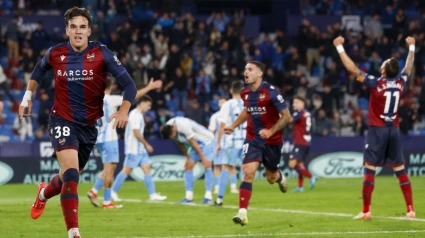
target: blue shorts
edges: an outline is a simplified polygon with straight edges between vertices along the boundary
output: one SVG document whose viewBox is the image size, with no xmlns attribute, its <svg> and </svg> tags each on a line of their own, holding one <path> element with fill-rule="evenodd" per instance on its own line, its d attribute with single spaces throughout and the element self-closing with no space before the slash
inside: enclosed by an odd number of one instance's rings
<svg viewBox="0 0 425 238">
<path fill-rule="evenodd" d="M 224 149 L 223 159 L 222 160 L 222 164 L 226 165 L 235 166 L 236 166 L 238 161 L 242 158 L 242 148 L 238 148 L 231 147 Z"/>
<path fill-rule="evenodd" d="M 298 145 L 294 145 L 294 147 L 290 155 L 290 160 L 295 159 L 299 161 L 299 162 L 303 162 L 306 160 L 310 150 L 310 147 L 308 146 Z"/>
<path fill-rule="evenodd" d="M 101 155 L 102 161 L 104 164 L 107 163 L 118 163 L 119 161 L 119 150 L 118 141 L 110 141 L 102 143 L 97 143 L 96 145 Z"/>
<path fill-rule="evenodd" d="M 404 163 L 404 156 L 402 152 L 402 148 L 399 127 L 373 127 L 373 126 L 368 129 L 364 154 L 364 161 L 371 165 L 380 167 L 385 166 L 391 166 L 393 167 L 405 164 Z"/>
<path fill-rule="evenodd" d="M 220 150 L 219 154 L 214 157 L 213 162 L 214 166 L 222 165 L 223 164 L 222 160 L 223 162 L 224 151 L 222 150 L 224 149 Z"/>
<path fill-rule="evenodd" d="M 128 154 L 125 156 L 124 165 L 125 166 L 133 169 L 145 164 L 149 164 L 149 155 L 146 153 L 142 153 L 144 154 Z"/>
<path fill-rule="evenodd" d="M 206 158 L 210 161 L 212 161 L 216 155 L 216 144 L 213 142 L 212 142 L 208 144 L 200 144 L 200 146 L 201 150 Z M 189 155 L 192 161 L 200 161 L 200 158 L 197 152 L 191 147 L 188 152 Z"/>
<path fill-rule="evenodd" d="M 55 151 L 59 151 L 67 149 L 74 149 L 78 151 L 78 156 L 79 168 L 84 168 L 89 158 L 97 139 L 97 135 L 98 131 L 96 127 L 96 122 L 92 125 L 88 126 L 82 126 L 59 117 L 52 115 L 50 115 L 48 126 L 50 139 L 53 147 Z M 56 157 L 56 154 L 53 154 L 53 157 Z"/>
<path fill-rule="evenodd" d="M 277 171 L 280 163 L 281 155 L 281 151 L 282 145 L 274 145 L 260 144 L 248 141 L 245 141 L 243 148 L 243 164 L 254 162 L 258 162 L 262 163 L 267 170 L 272 171 Z"/>
</svg>

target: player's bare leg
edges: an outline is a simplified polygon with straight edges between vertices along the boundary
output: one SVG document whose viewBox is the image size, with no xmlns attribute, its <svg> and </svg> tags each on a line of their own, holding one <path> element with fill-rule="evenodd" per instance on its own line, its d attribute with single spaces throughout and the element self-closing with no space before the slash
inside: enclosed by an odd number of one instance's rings
<svg viewBox="0 0 425 238">
<path fill-rule="evenodd" d="M 214 189 L 213 194 L 218 194 L 220 180 L 221 172 L 221 167 L 223 166 L 219 165 L 214 165 L 213 173 L 214 175 Z"/>
<path fill-rule="evenodd" d="M 399 181 L 400 187 L 402 191 L 406 205 L 407 209 L 406 213 L 406 217 L 410 219 L 414 219 L 416 217 L 413 205 L 413 201 L 412 190 L 410 180 L 405 170 L 405 165 L 400 165 L 402 166 L 393 167 L 393 170 L 397 177 Z"/>
<path fill-rule="evenodd" d="M 153 181 L 153 179 L 151 175 L 151 168 L 149 164 L 142 164 L 141 167 L 142 171 L 143 169 L 144 177 L 144 182 L 148 192 L 150 201 L 162 201 L 167 199 L 167 196 L 163 196 L 156 192 L 155 185 Z"/>
<path fill-rule="evenodd" d="M 252 182 L 254 181 L 255 175 L 260 163 L 256 161 L 252 161 L 252 162 L 244 164 L 241 169 L 244 171 L 244 177 L 243 181 L 240 186 L 239 193 L 239 211 L 237 215 L 233 217 L 233 221 L 235 224 L 239 224 L 243 226 L 248 224 L 247 210 L 252 193 Z"/>
<path fill-rule="evenodd" d="M 356 216 L 352 219 L 369 220 L 371 219 L 371 211 L 370 213 L 372 195 L 374 188 L 374 183 L 376 167 L 371 165 L 366 162 L 365 161 L 364 170 L 364 175 L 362 192 L 363 204 L 363 210 Z"/>
<path fill-rule="evenodd" d="M 231 190 L 231 194 L 232 193 L 238 194 L 239 192 L 237 188 L 237 170 L 235 166 L 231 166 L 230 173 Z"/>
<path fill-rule="evenodd" d="M 280 191 L 283 193 L 286 193 L 288 189 L 288 185 L 287 181 L 285 177 L 279 169 L 272 171 L 266 168 L 265 170 L 266 174 L 267 181 L 271 184 L 278 183 Z"/>
<path fill-rule="evenodd" d="M 103 185 L 104 187 L 104 181 L 105 167 L 98 176 L 96 180 L 93 188 L 91 188 L 87 194 L 87 196 L 94 207 L 99 207 L 98 197 L 97 195 L 99 190 Z"/>
<path fill-rule="evenodd" d="M 61 204 L 64 218 L 67 228 L 69 237 L 75 238 L 76 237 L 80 237 L 80 234 L 78 226 L 78 193 L 79 171 L 78 155 L 78 151 L 74 149 L 65 149 L 56 153 L 60 166 L 60 171 L 59 175 L 63 183 L 61 193 Z"/>
</svg>

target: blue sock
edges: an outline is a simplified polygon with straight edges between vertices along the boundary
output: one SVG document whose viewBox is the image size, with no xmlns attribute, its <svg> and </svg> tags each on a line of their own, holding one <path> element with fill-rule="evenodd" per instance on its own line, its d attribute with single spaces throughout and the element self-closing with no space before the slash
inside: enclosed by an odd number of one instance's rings
<svg viewBox="0 0 425 238">
<path fill-rule="evenodd" d="M 149 174 L 148 174 L 144 176 L 144 182 L 148 191 L 149 195 L 151 195 L 155 193 L 155 186 L 151 175 Z"/>
<path fill-rule="evenodd" d="M 218 186 L 220 182 L 220 176 L 214 176 L 214 186 Z"/>
<path fill-rule="evenodd" d="M 231 184 L 237 184 L 237 175 L 236 174 L 234 175 L 230 175 L 230 180 Z"/>
<path fill-rule="evenodd" d="M 213 187 L 213 172 L 211 168 L 207 169 L 206 168 L 205 175 L 205 185 L 206 191 L 212 191 Z"/>
<path fill-rule="evenodd" d="M 102 188 L 104 183 L 104 179 L 100 177 L 99 176 L 96 180 L 93 188 L 97 191 L 98 191 Z"/>
<path fill-rule="evenodd" d="M 121 171 L 117 176 L 112 187 L 112 190 L 117 193 L 119 191 L 127 177 L 127 175 Z"/>
<path fill-rule="evenodd" d="M 218 198 L 222 199 L 226 190 L 229 177 L 229 171 L 225 170 L 222 170 L 220 182 L 218 196 Z"/>
<path fill-rule="evenodd" d="M 105 188 L 104 191 L 104 202 L 110 202 L 111 200 L 111 188 Z"/>
<path fill-rule="evenodd" d="M 194 183 L 194 178 L 193 171 L 185 171 L 185 187 L 186 191 L 193 191 Z"/>
</svg>

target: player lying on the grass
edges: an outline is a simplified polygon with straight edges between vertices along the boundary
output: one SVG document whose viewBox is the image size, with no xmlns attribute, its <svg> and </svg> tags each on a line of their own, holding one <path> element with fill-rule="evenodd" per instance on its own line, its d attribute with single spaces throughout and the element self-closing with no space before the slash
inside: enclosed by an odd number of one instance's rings
<svg viewBox="0 0 425 238">
<path fill-rule="evenodd" d="M 308 155 L 310 149 L 311 137 L 311 130 L 312 122 L 310 113 L 305 109 L 305 99 L 299 96 L 295 96 L 293 100 L 293 107 L 294 111 L 293 116 L 294 125 L 293 134 L 293 143 L 294 147 L 290 156 L 289 165 L 291 169 L 295 169 L 298 173 L 298 186 L 292 191 L 297 192 L 304 192 L 303 183 L 304 177 L 310 178 L 310 189 L 313 189 L 316 183 L 317 178 L 310 173 L 304 166 L 304 162 Z"/>
<path fill-rule="evenodd" d="M 121 95 L 111 95 L 111 92 L 115 85 L 109 78 L 106 85 L 103 110 L 105 115 L 100 119 L 98 121 L 98 133 L 96 145 L 101 155 L 104 168 L 96 180 L 94 186 L 87 194 L 87 195 L 91 202 L 96 207 L 100 206 L 96 195 L 103 185 L 105 187 L 104 192 L 103 208 L 114 208 L 115 204 L 111 200 L 111 188 L 113 179 L 117 164 L 119 161 L 119 154 L 118 137 L 116 129 L 112 128 L 112 124 L 107 121 L 110 116 L 117 111 L 118 106 L 122 104 L 123 96 Z M 159 88 L 162 86 L 162 81 L 158 80 L 154 81 L 152 78 L 147 86 L 137 91 L 136 96 L 136 100 L 143 96 L 151 90 Z"/>
<path fill-rule="evenodd" d="M 182 117 L 176 117 L 169 120 L 161 129 L 161 136 L 165 139 L 173 139 L 186 158 L 185 165 L 185 187 L 186 191 L 185 198 L 179 203 L 186 204 L 193 203 L 194 193 L 193 195 L 194 179 L 193 171 L 194 167 L 199 160 L 202 163 L 205 169 L 205 186 L 206 190 L 204 198 L 201 202 L 203 204 L 213 204 L 212 199 L 213 178 L 212 167 L 212 161 L 215 155 L 216 157 L 215 150 L 216 147 L 213 133 L 203 126 L 188 118 Z M 191 147 L 187 150 L 186 146 Z"/>
<path fill-rule="evenodd" d="M 39 184 L 35 201 L 31 210 L 31 215 L 33 219 L 39 218 L 43 212 L 49 198 L 61 194 L 60 199 L 62 210 L 68 233 L 68 238 L 80 238 L 78 218 L 78 193 L 79 173 L 84 169 L 97 138 L 96 121 L 103 116 L 103 100 L 108 71 L 115 78 L 120 86 L 124 89 L 123 100 L 119 110 L 110 116 L 109 121 L 115 121 L 113 128 L 117 126 L 121 128 L 125 126 L 128 120 L 128 112 L 136 94 L 136 88 L 133 80 L 116 56 L 105 46 L 98 42 L 88 41 L 91 31 L 92 17 L 89 11 L 84 8 L 73 7 L 67 10 L 64 15 L 66 35 L 69 37 L 69 41 L 51 47 L 36 65 L 33 71 L 19 110 L 20 118 L 31 115 L 32 107 L 32 95 L 43 77 L 48 70 L 54 69 L 55 91 L 54 105 L 51 112 L 48 128 L 52 145 L 55 151 L 54 156 L 58 159 L 60 166 L 59 174 L 52 178 L 48 186 L 43 182 Z M 29 113 L 24 113 L 27 106 Z"/>
<path fill-rule="evenodd" d="M 131 111 L 129 117 L 129 122 L 125 131 L 125 157 L 123 169 L 117 176 L 112 187 L 112 193 L 117 194 L 126 179 L 133 169 L 140 166 L 144 173 L 144 182 L 148 191 L 149 196 L 149 200 L 155 201 L 156 200 L 165 200 L 167 196 L 162 196 L 156 193 L 154 181 L 150 172 L 151 168 L 149 162 L 149 157 L 148 153 L 153 153 L 153 148 L 146 140 L 143 135 L 145 127 L 145 123 L 143 114 L 150 110 L 152 104 L 152 100 L 149 96 L 145 95 L 139 101 L 136 108 Z M 118 195 L 116 195 L 117 199 Z"/>
<path fill-rule="evenodd" d="M 218 196 L 215 205 L 222 205 L 223 200 L 226 189 L 229 176 L 232 171 L 236 171 L 236 166 L 241 158 L 242 156 L 242 148 L 244 143 L 246 132 L 246 122 L 235 128 L 232 134 L 226 135 L 223 139 L 224 130 L 225 126 L 230 126 L 235 119 L 241 114 L 244 109 L 244 103 L 241 98 L 240 93 L 244 86 L 242 81 L 234 81 L 231 86 L 230 92 L 233 98 L 224 103 L 220 110 L 219 118 L 220 124 L 220 129 L 217 140 L 217 151 L 222 152 L 222 169 Z M 224 146 L 218 143 L 224 139 Z"/>
<path fill-rule="evenodd" d="M 348 71 L 356 76 L 358 81 L 367 86 L 370 92 L 370 98 L 368 114 L 369 124 L 369 129 L 367 135 L 364 156 L 364 176 L 362 193 L 363 199 L 363 210 L 353 219 L 360 219 L 367 220 L 371 219 L 371 200 L 374 187 L 374 183 L 376 167 L 391 166 L 398 179 L 403 194 L 407 209 L 406 217 L 411 218 L 415 218 L 415 212 L 413 206 L 412 190 L 410 181 L 405 169 L 399 126 L 399 119 L 398 110 L 400 98 L 413 67 L 415 48 L 415 39 L 412 37 L 407 37 L 406 42 L 409 47 L 406 63 L 404 68 L 399 76 L 399 64 L 397 59 L 391 58 L 384 61 L 380 69 L 381 76 L 378 78 L 372 75 L 362 72 L 349 57 L 345 51 L 343 45 L 345 41 L 343 37 L 337 37 L 333 42 L 345 67 Z"/>
<path fill-rule="evenodd" d="M 241 97 L 244 102 L 244 109 L 231 126 L 224 128 L 224 133 L 230 134 L 243 123 L 247 121 L 246 137 L 243 147 L 243 163 L 242 170 L 245 172 L 243 181 L 240 186 L 239 195 L 239 211 L 237 215 L 233 217 L 233 221 L 237 224 L 245 225 L 248 223 L 247 210 L 252 192 L 252 185 L 255 175 L 260 163 L 264 164 L 267 181 L 271 184 L 277 183 L 282 193 L 287 192 L 288 186 L 286 178 L 278 168 L 281 156 L 282 138 L 282 129 L 290 123 L 292 119 L 286 103 L 283 98 L 273 86 L 263 81 L 265 66 L 261 62 L 255 61 L 249 61 L 244 70 L 245 82 L 248 86 L 243 89 L 241 93 Z"/>
</svg>

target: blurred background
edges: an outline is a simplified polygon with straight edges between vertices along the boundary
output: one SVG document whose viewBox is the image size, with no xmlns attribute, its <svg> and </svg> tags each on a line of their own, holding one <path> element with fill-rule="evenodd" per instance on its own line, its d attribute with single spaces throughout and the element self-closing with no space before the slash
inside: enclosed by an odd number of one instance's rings
<svg viewBox="0 0 425 238">
<path fill-rule="evenodd" d="M 332 42 L 333 38 L 339 35 L 346 37 L 345 49 L 363 71 L 378 75 L 382 61 L 390 57 L 396 57 L 403 68 L 407 52 L 404 40 L 407 35 L 416 37 L 417 42 L 414 72 L 411 77 L 399 110 L 401 121 L 400 129 L 404 135 L 425 135 L 425 90 L 422 86 L 424 81 L 425 40 L 425 1 L 413 0 L 302 0 L 298 1 L 282 0 L 128 0 L 0 0 L 0 100 L 4 102 L 6 108 L 0 118 L 0 141 L 17 141 L 48 140 L 46 131 L 49 112 L 54 98 L 54 82 L 52 72 L 47 73 L 35 96 L 33 116 L 21 121 L 17 119 L 16 113 L 34 65 L 44 54 L 49 47 L 67 40 L 63 18 L 64 11 L 73 6 L 82 6 L 88 8 L 93 16 L 92 34 L 89 40 L 100 41 L 116 54 L 132 76 L 138 88 L 144 87 L 151 77 L 165 81 L 163 88 L 150 93 L 154 100 L 153 109 L 145 115 L 147 126 L 144 137 L 157 139 L 159 127 L 171 117 L 179 115 L 188 117 L 204 125 L 208 125 L 210 115 L 219 109 L 218 102 L 219 97 L 229 97 L 229 86 L 233 80 L 242 80 L 243 69 L 248 60 L 257 60 L 265 63 L 267 67 L 264 79 L 278 88 L 290 105 L 294 95 L 306 96 L 308 109 L 313 115 L 313 135 L 319 137 L 343 137 L 364 136 L 367 131 L 367 113 L 369 93 L 342 66 Z M 292 132 L 290 126 L 284 133 L 290 137 Z M 119 94 L 121 90 L 115 86 L 114 93 Z"/>
</svg>

